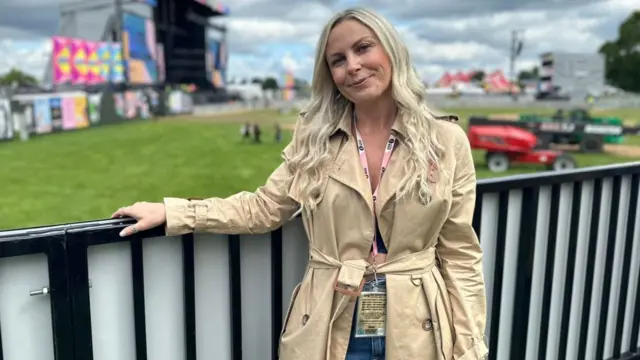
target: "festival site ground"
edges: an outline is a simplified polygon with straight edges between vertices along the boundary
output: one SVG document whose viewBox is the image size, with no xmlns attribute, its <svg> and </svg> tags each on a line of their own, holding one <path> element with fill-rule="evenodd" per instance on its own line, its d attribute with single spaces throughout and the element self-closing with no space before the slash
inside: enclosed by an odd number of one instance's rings
<svg viewBox="0 0 640 360">
<path fill-rule="evenodd" d="M 254 191 L 280 162 L 280 152 L 291 137 L 290 126 L 295 120 L 295 115 L 281 115 L 274 110 L 201 117 L 176 117 L 153 121 L 146 120 L 33 138 L 27 142 L 0 143 L 0 162 L 2 169 L 0 180 L 0 230 L 107 218 L 118 207 L 138 201 L 160 201 L 164 196 L 181 197 L 197 197 L 226 196 L 242 190 Z M 627 137 L 623 146 L 618 146 L 612 153 L 593 155 L 575 154 L 580 167 L 632 161 L 640 159 L 640 137 Z M 463 127 L 469 115 L 527 112 L 549 113 L 554 110 L 516 109 L 447 109 L 461 116 Z M 241 140 L 240 125 L 246 122 L 258 123 L 262 128 L 262 143 L 258 144 Z M 640 119 L 640 110 L 608 110 L 591 113 L 620 117 L 630 122 Z M 486 169 L 482 152 L 475 152 L 478 178 L 496 176 Z M 517 166 L 500 176 L 545 170 L 543 166 Z M 276 121 L 285 129 L 282 143 L 276 143 L 273 134 Z"/>
</svg>

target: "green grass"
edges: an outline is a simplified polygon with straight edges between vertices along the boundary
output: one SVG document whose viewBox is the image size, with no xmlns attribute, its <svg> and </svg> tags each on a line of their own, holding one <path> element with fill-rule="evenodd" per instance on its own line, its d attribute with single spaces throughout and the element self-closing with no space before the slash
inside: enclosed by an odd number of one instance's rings
<svg viewBox="0 0 640 360">
<path fill-rule="evenodd" d="M 0 162 L 2 169 L 0 186 L 0 230 L 107 218 L 118 207 L 138 201 L 160 201 L 164 196 L 181 197 L 227 196 L 241 190 L 255 190 L 280 162 L 279 154 L 292 134 L 287 130 L 281 145 L 273 142 L 273 124 L 277 121 L 283 124 L 294 122 L 294 116 L 282 116 L 273 110 L 240 114 L 217 116 L 215 123 L 198 119 L 179 117 L 157 121 L 139 121 L 72 132 L 35 137 L 24 143 L 18 141 L 0 144 Z M 260 122 L 263 127 L 263 143 L 259 145 L 241 141 L 238 128 L 245 121 Z M 580 166 L 600 165 L 633 160 L 609 155 L 576 155 Z M 466 118 L 469 114 L 496 113 L 517 113 L 517 109 L 466 109 L 452 111 Z M 482 154 L 475 151 L 479 178 L 494 176 L 485 168 Z M 519 166 L 503 175 L 543 170 L 534 166 Z M 626 141 L 640 145 L 639 139 Z"/>
</svg>

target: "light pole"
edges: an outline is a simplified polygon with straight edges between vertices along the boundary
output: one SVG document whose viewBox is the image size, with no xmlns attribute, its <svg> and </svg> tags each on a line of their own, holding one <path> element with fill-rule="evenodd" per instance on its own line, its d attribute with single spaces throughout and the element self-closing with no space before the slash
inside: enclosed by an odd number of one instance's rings
<svg viewBox="0 0 640 360">
<path fill-rule="evenodd" d="M 516 82 L 515 66 L 515 62 L 517 58 L 520 54 L 522 50 L 523 46 L 523 36 L 524 30 L 520 29 L 514 29 L 512 31 L 510 51 L 510 71 L 509 76 L 511 83 L 510 92 L 513 96 L 513 86 Z"/>
</svg>

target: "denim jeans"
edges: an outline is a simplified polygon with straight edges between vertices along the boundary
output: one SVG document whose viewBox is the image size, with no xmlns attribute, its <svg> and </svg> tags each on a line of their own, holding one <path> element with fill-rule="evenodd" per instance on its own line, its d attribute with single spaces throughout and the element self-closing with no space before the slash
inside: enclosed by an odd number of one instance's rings
<svg viewBox="0 0 640 360">
<path fill-rule="evenodd" d="M 371 337 L 355 338 L 355 332 L 357 316 L 354 314 L 350 339 L 345 360 L 385 360 L 385 337 Z M 364 284 L 363 291 L 371 291 L 375 282 L 375 279 Z M 378 277 L 378 288 L 382 289 L 386 289 L 386 280 L 382 277 Z"/>
</svg>

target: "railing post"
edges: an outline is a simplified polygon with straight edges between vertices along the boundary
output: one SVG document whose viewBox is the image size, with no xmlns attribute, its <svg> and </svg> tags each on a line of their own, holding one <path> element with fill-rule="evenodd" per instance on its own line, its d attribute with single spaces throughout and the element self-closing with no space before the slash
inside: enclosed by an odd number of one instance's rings
<svg viewBox="0 0 640 360">
<path fill-rule="evenodd" d="M 185 327 L 185 360 L 196 360 L 197 355 L 196 332 L 196 318 L 195 295 L 195 262 L 194 233 L 182 235 L 183 266 L 184 288 L 184 305 Z"/>
<path fill-rule="evenodd" d="M 570 312 L 573 296 L 573 288 L 575 271 L 577 244 L 578 246 L 578 235 L 580 224 L 580 215 L 582 200 L 583 183 L 579 181 L 573 184 L 570 226 L 569 234 L 568 255 L 566 268 L 564 296 L 559 343 L 558 356 L 559 359 L 565 359 L 566 357 L 571 311 Z"/>
<path fill-rule="evenodd" d="M 495 258 L 496 259 L 494 272 L 493 291 L 491 310 L 491 323 L 489 343 L 489 360 L 497 360 L 499 337 L 499 331 L 500 313 L 502 297 L 502 289 L 504 269 L 504 258 L 506 242 L 507 221 L 509 204 L 509 191 L 501 191 L 499 194 L 499 201 L 498 222 L 496 243 Z"/>
<path fill-rule="evenodd" d="M 636 221 L 639 196 L 640 175 L 635 174 L 631 176 L 627 222 L 624 244 L 624 256 L 622 268 L 621 280 L 620 297 L 617 316 L 617 326 L 615 332 L 613 357 L 618 358 L 623 354 L 622 343 L 623 333 L 627 307 L 628 286 L 624 286 L 630 282 L 631 263 L 633 252 L 633 242 L 635 234 L 637 230 Z M 638 339 L 631 336 L 631 345 L 628 351 L 633 351 L 634 347 L 637 347 Z M 635 310 L 635 315 L 638 316 L 640 304 L 636 298 L 635 306 L 630 308 Z M 640 293 L 640 282 L 635 292 Z"/>
<path fill-rule="evenodd" d="M 271 311 L 272 317 L 272 352 L 271 356 L 272 360 L 278 360 L 278 350 L 281 330 L 283 325 L 283 289 L 283 275 L 282 236 L 283 230 L 280 228 L 271 232 L 271 300 L 272 307 Z"/>
<path fill-rule="evenodd" d="M 601 208 L 603 180 L 598 178 L 594 182 L 591 217 L 591 222 L 589 232 L 587 259 L 587 264 L 585 276 L 585 286 L 583 296 L 583 304 L 580 325 L 580 334 L 577 359 L 585 359 L 586 355 L 589 325 L 589 319 L 591 307 L 592 292 L 593 290 L 592 286 L 594 278 L 594 262 L 596 257 L 598 238 L 600 208 Z"/>
<path fill-rule="evenodd" d="M 527 341 L 529 312 L 530 306 L 533 265 L 536 241 L 536 233 L 538 217 L 539 188 L 523 188 L 521 218 L 527 220 L 521 222 L 518 244 L 518 251 L 515 298 L 514 311 L 514 321 L 512 325 L 512 339 L 510 359 L 525 359 L 527 350 Z M 515 321 L 515 319 L 520 319 L 520 321 Z"/>
<path fill-rule="evenodd" d="M 243 360 L 242 352 L 242 309 L 241 270 L 241 262 L 240 239 L 239 235 L 229 235 L 228 239 L 229 243 L 228 249 L 229 253 L 230 298 L 231 326 L 231 346 L 232 360 Z"/>
</svg>

